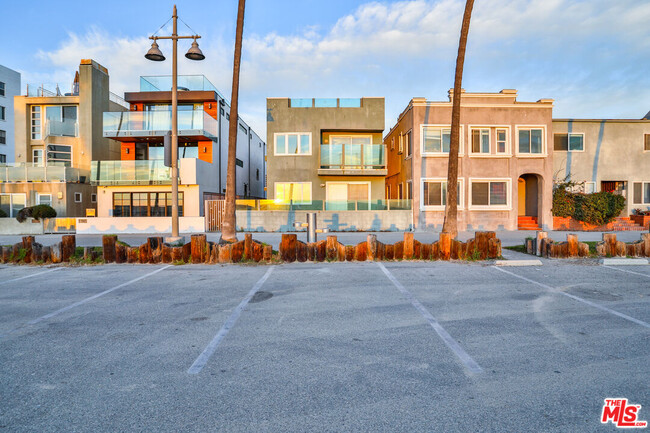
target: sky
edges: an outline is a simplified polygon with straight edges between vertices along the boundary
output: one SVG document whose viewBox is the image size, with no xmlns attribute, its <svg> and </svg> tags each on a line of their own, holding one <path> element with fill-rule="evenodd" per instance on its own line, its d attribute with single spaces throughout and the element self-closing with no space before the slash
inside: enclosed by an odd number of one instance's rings
<svg viewBox="0 0 650 433">
<path fill-rule="evenodd" d="M 349 0 L 247 0 L 246 7 L 240 90 L 240 114 L 263 138 L 266 132 L 266 97 L 346 97 L 385 96 L 387 132 L 413 96 L 445 102 L 453 79 L 464 0 L 367 1 Z M 476 0 L 469 35 L 463 83 L 467 92 L 497 92 L 503 89 L 518 89 L 520 101 L 555 99 L 554 118 L 642 118 L 650 109 L 650 0 Z M 1 0 L 4 18 L 0 30 L 0 64 L 22 72 L 22 84 L 59 84 L 62 90 L 69 88 L 81 58 L 93 58 L 109 70 L 112 92 L 139 91 L 139 75 L 170 75 L 171 42 L 158 41 L 168 60 L 154 63 L 143 58 L 150 46 L 149 38 L 171 17 L 174 3 L 161 0 L 113 0 L 109 2 L 32 0 L 25 2 Z M 191 42 L 179 42 L 179 74 L 203 74 L 230 99 L 237 0 L 177 0 L 180 34 L 201 34 L 200 46 L 207 59 L 197 63 L 182 57 Z M 160 33 L 172 33 L 169 23 Z"/>
</svg>

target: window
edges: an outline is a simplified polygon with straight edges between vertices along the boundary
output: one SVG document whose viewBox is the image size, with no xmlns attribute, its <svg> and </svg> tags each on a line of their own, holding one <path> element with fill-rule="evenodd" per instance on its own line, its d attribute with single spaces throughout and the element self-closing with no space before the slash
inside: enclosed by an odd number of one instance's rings
<svg viewBox="0 0 650 433">
<path fill-rule="evenodd" d="M 239 126 L 239 127 L 242 131 L 244 134 L 248 135 L 248 131 L 246 127 L 240 123 Z"/>
<path fill-rule="evenodd" d="M 275 200 L 283 203 L 304 204 L 311 204 L 312 200 L 312 186 L 311 182 L 292 183 L 288 182 L 279 182 L 275 184 Z"/>
<path fill-rule="evenodd" d="M 389 200 L 392 198 L 391 195 L 391 185 L 389 184 L 390 185 L 386 185 L 386 199 Z"/>
<path fill-rule="evenodd" d="M 447 181 L 443 179 L 422 179 L 422 192 L 421 207 L 424 209 L 429 208 L 429 209 L 433 208 L 441 211 L 446 206 L 447 198 Z M 462 198 L 463 196 L 462 179 L 458 179 L 458 184 L 457 203 L 459 207 L 462 207 L 463 202 Z"/>
<path fill-rule="evenodd" d="M 81 203 L 82 201 L 82 193 L 78 192 L 75 192 L 74 195 L 74 199 L 75 203 Z"/>
<path fill-rule="evenodd" d="M 595 182 L 585 182 L 584 185 L 584 193 L 588 194 L 595 193 L 596 191 L 596 186 Z"/>
<path fill-rule="evenodd" d="M 6 131 L 4 130 L 0 130 L 0 144 L 6 144 Z"/>
<path fill-rule="evenodd" d="M 171 192 L 155 192 L 147 193 L 140 192 L 132 193 L 129 192 L 125 193 L 113 193 L 113 217 L 159 216 L 160 217 L 171 216 L 171 209 L 172 205 Z M 183 216 L 183 205 L 184 201 L 183 192 L 178 192 L 178 210 L 179 216 Z"/>
<path fill-rule="evenodd" d="M 4 106 L 0 106 L 0 120 L 6 120 L 6 108 Z"/>
<path fill-rule="evenodd" d="M 497 129 L 496 132 L 496 140 L 497 150 L 496 148 L 497 153 L 508 153 L 507 150 L 507 130 L 505 129 Z"/>
<path fill-rule="evenodd" d="M 33 158 L 32 156 L 32 161 L 34 165 L 39 166 L 43 166 L 44 164 L 43 153 L 43 149 L 33 149 L 32 152 Z"/>
<path fill-rule="evenodd" d="M 2 154 L 0 154 L 0 163 L 4 164 L 5 162 L 6 164 L 7 160 L 6 155 Z"/>
<path fill-rule="evenodd" d="M 650 151 L 650 134 L 645 134 L 644 137 L 644 150 L 646 151 Z"/>
<path fill-rule="evenodd" d="M 398 185 L 398 199 L 401 200 L 403 199 L 403 185 L 404 184 L 400 183 Z"/>
<path fill-rule="evenodd" d="M 508 206 L 509 202 L 508 186 L 509 182 L 500 180 L 498 181 L 471 181 L 471 205 L 475 207 L 496 207 L 503 208 Z"/>
<path fill-rule="evenodd" d="M 490 154 L 490 129 L 471 129 L 472 153 L 477 153 Z"/>
<path fill-rule="evenodd" d="M 523 154 L 542 154 L 544 150 L 543 143 L 543 130 L 540 128 L 528 128 L 524 129 L 519 129 L 518 134 L 519 141 L 518 146 L 518 153 Z"/>
<path fill-rule="evenodd" d="M 0 96 L 5 96 L 5 84 L 4 82 L 0 82 Z"/>
<path fill-rule="evenodd" d="M 36 140 L 41 140 L 41 106 L 31 106 L 31 139 Z"/>
<path fill-rule="evenodd" d="M 91 196 L 91 203 L 97 203 L 97 195 L 96 193 L 92 193 Z"/>
<path fill-rule="evenodd" d="M 406 153 L 406 157 L 410 157 L 412 154 L 412 148 L 411 131 L 410 131 L 404 136 L 405 138 L 405 143 Z"/>
<path fill-rule="evenodd" d="M 408 200 L 412 200 L 412 181 L 407 181 L 406 184 L 406 194 L 407 192 L 406 199 Z"/>
<path fill-rule="evenodd" d="M 633 204 L 650 204 L 650 182 L 635 182 L 633 185 Z"/>
<path fill-rule="evenodd" d="M 275 155 L 311 155 L 311 133 L 288 133 L 286 134 L 275 134 Z"/>
<path fill-rule="evenodd" d="M 259 169 L 256 169 L 256 181 L 259 181 Z"/>
<path fill-rule="evenodd" d="M 22 193 L 16 193 L 12 194 L 0 194 L 0 208 L 10 217 L 16 217 L 19 211 L 25 207 L 26 203 L 26 194 Z"/>
<path fill-rule="evenodd" d="M 554 134 L 554 151 L 584 151 L 584 134 Z"/>
<path fill-rule="evenodd" d="M 46 205 L 51 206 L 52 204 L 52 195 L 48 193 L 49 194 L 45 194 L 37 193 L 37 198 L 36 200 L 38 205 Z"/>
<path fill-rule="evenodd" d="M 395 149 L 395 140 L 393 136 L 391 139 L 390 149 L 391 151 Z"/>
<path fill-rule="evenodd" d="M 242 168 L 244 167 L 244 165 L 243 161 L 237 158 L 236 159 L 236 166 L 238 166 Z"/>
<path fill-rule="evenodd" d="M 70 167 L 72 160 L 72 147 L 69 145 L 47 145 L 47 165 L 56 165 Z"/>
<path fill-rule="evenodd" d="M 450 128 L 445 128 L 424 126 L 422 132 L 422 154 L 432 154 L 449 153 L 450 148 L 451 130 Z"/>
</svg>

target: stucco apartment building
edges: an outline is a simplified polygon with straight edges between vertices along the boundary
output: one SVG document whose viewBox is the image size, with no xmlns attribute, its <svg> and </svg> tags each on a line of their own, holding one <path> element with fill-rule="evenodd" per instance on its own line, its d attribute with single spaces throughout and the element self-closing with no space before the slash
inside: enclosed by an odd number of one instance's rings
<svg viewBox="0 0 650 433">
<path fill-rule="evenodd" d="M 0 198 L 2 207 L 9 216 L 14 216 L 22 207 L 43 204 L 51 205 L 60 217 L 85 217 L 87 209 L 96 209 L 96 188 L 90 184 L 91 160 L 96 159 L 112 159 L 118 156 L 120 151 L 119 143 L 102 136 L 102 115 L 104 111 L 126 110 L 121 100 L 109 92 L 109 77 L 108 70 L 93 60 L 83 59 L 80 64 L 69 91 L 28 85 L 26 95 L 14 97 L 15 131 L 15 164 L 0 167 Z"/>
<path fill-rule="evenodd" d="M 267 98 L 267 142 L 271 143 L 267 158 L 268 180 L 268 197 L 280 204 L 290 204 L 323 210 L 362 210 L 377 206 L 384 198 L 384 178 L 386 174 L 385 147 L 381 142 L 384 129 L 384 97 L 365 97 L 359 98 L 319 99 Z"/>
<path fill-rule="evenodd" d="M 503 90 L 498 93 L 466 93 L 463 89 L 460 134 L 458 206 L 459 230 L 483 230 L 529 228 L 538 226 L 552 228 L 552 197 L 553 175 L 552 115 L 553 99 L 542 99 L 536 102 L 519 102 L 516 90 Z M 413 98 L 384 139 L 387 148 L 388 171 L 386 179 L 386 198 L 412 198 L 414 227 L 421 230 L 442 229 L 446 196 L 453 91 L 449 91 L 449 101 L 440 102 L 428 101 L 424 98 Z"/>
<path fill-rule="evenodd" d="M 582 190 L 587 193 L 605 191 L 621 194 L 626 197 L 626 208 L 624 212 L 627 216 L 635 209 L 650 210 L 650 113 L 643 119 L 553 119 L 554 165 L 554 173 L 557 181 L 570 180 L 582 184 Z"/>
<path fill-rule="evenodd" d="M 119 141 L 118 153 L 114 158 L 92 161 L 92 183 L 98 187 L 98 217 L 171 217 L 171 168 L 164 166 L 164 138 L 171 130 L 171 76 L 141 76 L 139 92 L 126 92 L 124 98 L 130 107 L 128 112 L 104 112 L 103 117 L 103 137 Z M 204 75 L 178 76 L 178 132 L 179 182 L 179 216 L 204 216 L 204 201 L 224 198 L 226 185 L 230 107 L 228 102 Z M 240 117 L 238 125 L 236 165 L 236 195 L 243 198 L 264 198 L 266 143 Z"/>
<path fill-rule="evenodd" d="M 0 65 L 0 164 L 2 164 L 14 162 L 15 157 L 14 118 L 14 97 L 20 95 L 21 85 L 21 77 L 20 73 L 4 66 Z"/>
</svg>

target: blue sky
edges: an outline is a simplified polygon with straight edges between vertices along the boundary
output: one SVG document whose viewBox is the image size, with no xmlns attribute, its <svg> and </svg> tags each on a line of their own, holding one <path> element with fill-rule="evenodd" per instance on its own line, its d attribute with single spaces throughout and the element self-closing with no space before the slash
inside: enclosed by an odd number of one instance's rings
<svg viewBox="0 0 650 433">
<path fill-rule="evenodd" d="M 463 0 L 364 1 L 344 0 L 315 1 L 247 0 L 240 108 L 241 115 L 261 134 L 265 133 L 265 98 L 276 96 L 303 97 L 337 97 L 386 96 L 386 129 L 391 127 L 412 96 L 423 96 L 433 100 L 445 100 L 452 84 Z M 606 117 L 641 118 L 650 108 L 650 1 L 625 0 L 476 0 L 469 40 L 463 87 L 470 91 L 498 91 L 504 88 L 518 88 L 520 101 L 555 98 L 554 117 Z M 5 2 L 2 13 L 7 17 L 0 28 L 0 64 L 21 71 L 24 83 L 59 83 L 63 89 L 69 86 L 80 58 L 93 58 L 109 69 L 112 90 L 117 93 L 138 90 L 138 76 L 169 74 L 170 63 L 153 63 L 142 58 L 149 46 L 147 38 L 171 16 L 172 2 L 139 0 L 102 2 L 76 1 L 58 2 L 33 0 L 28 2 Z M 179 73 L 203 73 L 226 95 L 230 95 L 232 53 L 237 0 L 178 0 L 179 17 L 204 37 L 199 43 L 207 57 L 202 63 L 180 59 Z M 162 51 L 169 53 L 172 47 L 162 41 Z M 180 32 L 189 32 L 181 22 Z"/>
</svg>

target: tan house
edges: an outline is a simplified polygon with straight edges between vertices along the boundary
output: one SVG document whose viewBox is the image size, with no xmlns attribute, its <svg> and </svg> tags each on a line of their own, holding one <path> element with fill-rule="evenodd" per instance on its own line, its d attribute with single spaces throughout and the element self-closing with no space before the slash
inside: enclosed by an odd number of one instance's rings
<svg viewBox="0 0 650 433">
<path fill-rule="evenodd" d="M 42 86 L 28 86 L 26 95 L 14 97 L 15 123 L 15 164 L 0 165 L 0 206 L 10 216 L 15 216 L 21 208 L 38 204 L 47 204 L 52 206 L 60 217 L 85 216 L 88 209 L 96 209 L 96 188 L 90 184 L 91 160 L 119 158 L 121 144 L 102 136 L 102 115 L 104 111 L 125 111 L 125 102 L 109 92 L 109 77 L 107 69 L 92 60 L 84 59 L 81 63 L 70 92 L 64 93 L 59 89 L 47 89 Z"/>
<path fill-rule="evenodd" d="M 625 196 L 627 204 L 625 214 L 629 215 L 633 209 L 650 210 L 650 118 L 638 119 L 553 119 L 554 165 L 554 174 L 558 181 L 569 180 L 579 183 L 580 189 L 587 193 L 605 191 L 613 192 Z"/>
<path fill-rule="evenodd" d="M 383 206 L 384 192 L 384 178 L 386 174 L 385 147 L 381 142 L 384 128 L 384 97 L 365 98 L 331 99 L 311 98 L 307 99 L 267 98 L 267 141 L 270 145 L 267 157 L 267 197 L 281 203 L 317 210 L 367 210 Z"/>
<path fill-rule="evenodd" d="M 463 89 L 460 133 L 458 217 L 460 230 L 533 229 L 538 226 L 552 228 L 552 190 L 553 174 L 552 117 L 553 99 L 543 99 L 536 102 L 519 102 L 516 90 L 503 90 L 498 93 L 466 93 Z M 413 222 L 416 229 L 439 230 L 443 226 L 447 187 L 448 159 L 451 129 L 452 93 L 450 89 L 448 101 L 440 102 L 428 101 L 424 98 L 413 98 L 384 139 L 387 149 L 388 172 L 386 179 L 386 197 L 392 199 L 413 199 Z"/>
</svg>

